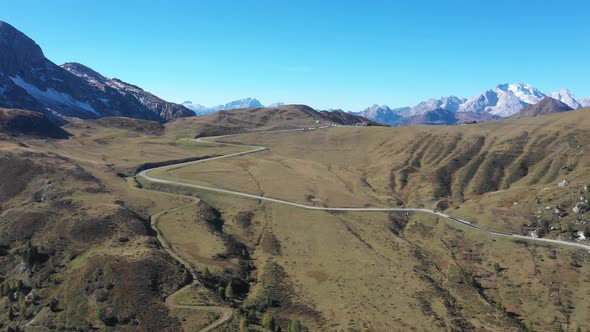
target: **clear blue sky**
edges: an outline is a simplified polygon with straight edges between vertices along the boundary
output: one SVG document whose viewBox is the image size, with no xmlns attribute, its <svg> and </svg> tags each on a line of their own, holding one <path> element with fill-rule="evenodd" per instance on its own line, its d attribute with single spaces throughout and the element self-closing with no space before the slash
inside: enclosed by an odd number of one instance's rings
<svg viewBox="0 0 590 332">
<path fill-rule="evenodd" d="M 69 61 L 81 62 L 110 77 L 116 77 L 137 85 L 166 99 L 177 102 L 188 100 L 207 105 L 217 104 L 244 97 L 257 97 L 264 103 L 279 101 L 308 104 L 315 107 L 359 110 L 374 103 L 396 106 L 413 105 L 427 98 L 454 94 L 469 97 L 500 83 L 527 82 L 546 92 L 567 87 L 580 96 L 590 95 L 590 25 L 588 21 L 590 6 L 583 1 L 481 1 L 477 0 L 453 1 L 352 1 L 288 0 L 132 1 L 0 0 L 0 19 L 10 23 L 37 41 L 49 59 L 59 64 Z"/>
</svg>

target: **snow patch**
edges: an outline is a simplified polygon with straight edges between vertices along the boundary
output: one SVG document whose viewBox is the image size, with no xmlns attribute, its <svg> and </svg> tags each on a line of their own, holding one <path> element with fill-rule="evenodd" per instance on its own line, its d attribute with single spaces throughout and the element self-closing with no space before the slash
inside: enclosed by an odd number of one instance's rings
<svg viewBox="0 0 590 332">
<path fill-rule="evenodd" d="M 9 78 L 17 85 L 25 90 L 32 96 L 36 99 L 42 101 L 49 103 L 58 104 L 80 108 L 91 113 L 95 114 L 100 116 L 101 114 L 95 110 L 90 104 L 77 100 L 68 94 L 62 93 L 50 88 L 44 91 L 33 85 L 25 81 L 21 77 L 18 76 Z"/>
<path fill-rule="evenodd" d="M 553 92 L 548 94 L 549 97 L 553 98 L 562 102 L 574 109 L 577 109 L 583 107 L 577 99 L 575 95 L 566 88 L 565 88 L 557 92 Z"/>
<path fill-rule="evenodd" d="M 524 83 L 520 83 L 518 84 L 508 84 L 508 86 L 498 86 L 499 90 L 509 91 L 511 92 L 522 101 L 529 104 L 535 104 L 545 97 L 545 95 L 534 87 L 528 84 Z M 502 89 L 505 88 L 506 90 Z"/>
</svg>

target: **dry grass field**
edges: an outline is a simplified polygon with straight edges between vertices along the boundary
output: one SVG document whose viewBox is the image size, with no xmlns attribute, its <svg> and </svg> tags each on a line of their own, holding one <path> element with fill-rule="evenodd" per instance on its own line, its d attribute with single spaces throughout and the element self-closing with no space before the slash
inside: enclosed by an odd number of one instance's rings
<svg viewBox="0 0 590 332">
<path fill-rule="evenodd" d="M 213 119 L 178 119 L 165 127 L 126 120 L 74 122 L 64 128 L 74 136 L 67 140 L 9 137 L 1 144 L 3 184 L 0 188 L 1 270 L 0 283 L 18 293 L 35 289 L 36 301 L 0 298 L 8 309 L 0 319 L 21 326 L 34 318 L 36 325 L 67 329 L 97 329 L 131 330 L 153 324 L 161 330 L 196 330 L 219 318 L 219 311 L 202 309 L 208 305 L 236 309 L 232 320 L 217 330 L 238 331 L 240 319 L 249 321 L 251 331 L 263 331 L 263 316 L 272 315 L 284 331 L 291 320 L 299 319 L 307 331 L 533 331 L 589 329 L 590 261 L 588 251 L 498 238 L 422 214 L 388 213 L 327 213 L 171 185 L 157 184 L 132 176 L 147 165 L 239 152 L 248 148 L 189 141 L 210 131 Z M 269 134 L 253 133 L 221 140 L 270 147 L 266 152 L 156 171 L 151 175 L 320 206 L 337 207 L 432 207 L 489 228 L 523 234 L 543 230 L 545 237 L 577 241 L 588 223 L 588 213 L 572 210 L 590 196 L 584 186 L 590 183 L 587 147 L 590 142 L 590 122 L 583 110 L 538 118 L 451 127 L 374 128 L 340 127 L 311 131 Z M 269 119 L 249 130 L 276 129 L 282 121 Z M 23 257 L 35 257 L 22 275 L 8 273 L 23 268 Z M 310 125 L 311 119 L 293 120 L 293 124 Z M 28 256 L 34 246 L 43 255 Z M 192 270 L 197 280 L 190 285 Z M 557 185 L 567 178 L 567 186 Z"/>
<path fill-rule="evenodd" d="M 242 305 L 260 307 L 270 293 L 275 302 L 268 310 L 283 319 L 301 319 L 310 330 L 356 331 L 452 330 L 540 330 L 586 328 L 590 282 L 588 278 L 588 254 L 578 250 L 496 238 L 419 214 L 410 216 L 381 213 L 328 213 L 197 191 L 199 198 L 220 211 L 224 220 L 224 233 L 235 235 L 250 248 L 256 263 L 255 282 Z M 588 158 L 584 150 L 589 140 L 588 124 L 583 110 L 565 116 L 457 127 L 371 128 L 342 127 L 316 131 L 273 134 L 255 134 L 221 139 L 225 141 L 268 146 L 270 151 L 154 172 L 152 176 L 263 195 L 317 206 L 436 207 L 448 208 L 448 213 L 490 228 L 527 234 L 533 224 L 545 219 L 558 228 L 546 236 L 567 239 L 568 233 L 561 230 L 586 216 L 554 216 L 554 208 L 571 209 L 587 182 Z M 194 262 L 214 269 L 219 264 L 193 257 Z M 240 216 L 251 212 L 247 228 L 242 225 Z M 563 187 L 556 185 L 566 177 L 571 184 Z M 171 241 L 183 243 L 184 234 Z M 178 220 L 173 227 L 182 228 L 183 224 Z"/>
</svg>

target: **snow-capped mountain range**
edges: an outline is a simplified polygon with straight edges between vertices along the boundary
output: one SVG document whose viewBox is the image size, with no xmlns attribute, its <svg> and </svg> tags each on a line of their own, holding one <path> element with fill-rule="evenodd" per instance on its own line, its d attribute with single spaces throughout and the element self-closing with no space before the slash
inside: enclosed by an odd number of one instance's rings
<svg viewBox="0 0 590 332">
<path fill-rule="evenodd" d="M 557 92 L 544 93 L 529 84 L 523 83 L 515 84 L 501 84 L 492 89 L 487 90 L 469 99 L 452 96 L 424 101 L 413 107 L 407 107 L 392 109 L 385 105 L 381 106 L 375 105 L 355 114 L 363 116 L 373 120 L 392 125 L 397 125 L 405 119 L 443 110 L 459 114 L 457 118 L 462 118 L 464 114 L 474 121 L 488 121 L 495 118 L 512 116 L 524 108 L 536 104 L 546 97 L 550 97 L 560 101 L 574 109 L 590 106 L 590 98 L 577 98 L 572 92 L 565 88 Z M 416 123 L 413 121 L 404 121 L 404 123 Z"/>
<path fill-rule="evenodd" d="M 168 102 L 136 86 L 114 79 L 107 78 L 87 67 L 77 63 L 69 63 L 59 66 L 45 57 L 40 46 L 22 32 L 5 22 L 0 21 L 0 107 L 24 109 L 44 113 L 55 123 L 65 123 L 67 117 L 76 117 L 86 119 L 92 119 L 109 116 L 122 116 L 149 120 L 164 121 L 195 115 L 190 110 L 180 105 Z"/>
<path fill-rule="evenodd" d="M 411 109 L 408 107 L 392 109 L 385 105 L 380 106 L 376 104 L 361 112 L 353 113 L 355 115 L 359 115 L 377 122 L 383 123 L 391 125 L 395 125 L 405 118 L 401 115 Z"/>
<path fill-rule="evenodd" d="M 221 110 L 229 110 L 247 108 L 275 107 L 281 106 L 286 104 L 279 102 L 275 103 L 265 106 L 258 100 L 254 98 L 244 98 L 238 100 L 232 101 L 223 105 L 218 105 L 209 107 L 198 104 L 194 104 L 190 101 L 186 101 L 181 104 L 191 110 L 195 112 L 196 115 L 204 115 L 213 113 L 217 112 Z"/>
<path fill-rule="evenodd" d="M 460 106 L 468 100 L 464 98 L 460 98 L 453 96 L 449 97 L 444 97 L 440 99 L 436 99 L 432 98 L 426 101 L 422 102 L 415 106 L 411 108 L 408 107 L 407 110 L 400 113 L 403 117 L 415 116 L 416 115 L 425 114 L 426 112 L 434 110 L 439 108 L 453 112 L 459 111 Z"/>
</svg>

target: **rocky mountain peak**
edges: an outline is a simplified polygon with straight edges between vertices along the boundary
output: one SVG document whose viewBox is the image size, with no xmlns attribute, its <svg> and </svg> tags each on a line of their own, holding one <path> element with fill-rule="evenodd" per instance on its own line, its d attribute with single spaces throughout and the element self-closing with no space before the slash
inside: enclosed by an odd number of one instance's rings
<svg viewBox="0 0 590 332">
<path fill-rule="evenodd" d="M 40 46 L 36 44 L 33 40 L 6 22 L 0 21 L 0 71 L 4 74 L 16 74 L 19 68 L 26 66 L 32 66 L 44 60 L 45 58 Z"/>
<path fill-rule="evenodd" d="M 72 62 L 58 66 L 44 56 L 40 47 L 30 38 L 9 24 L 0 20 L 0 107 L 24 109 L 45 113 L 53 122 L 62 123 L 66 120 L 62 117 L 97 118 L 111 116 L 123 116 L 142 119 L 164 121 L 186 116 L 191 116 L 195 114 L 183 106 L 167 102 L 135 86 L 119 80 L 110 80 L 92 69 L 79 63 Z"/>
</svg>

